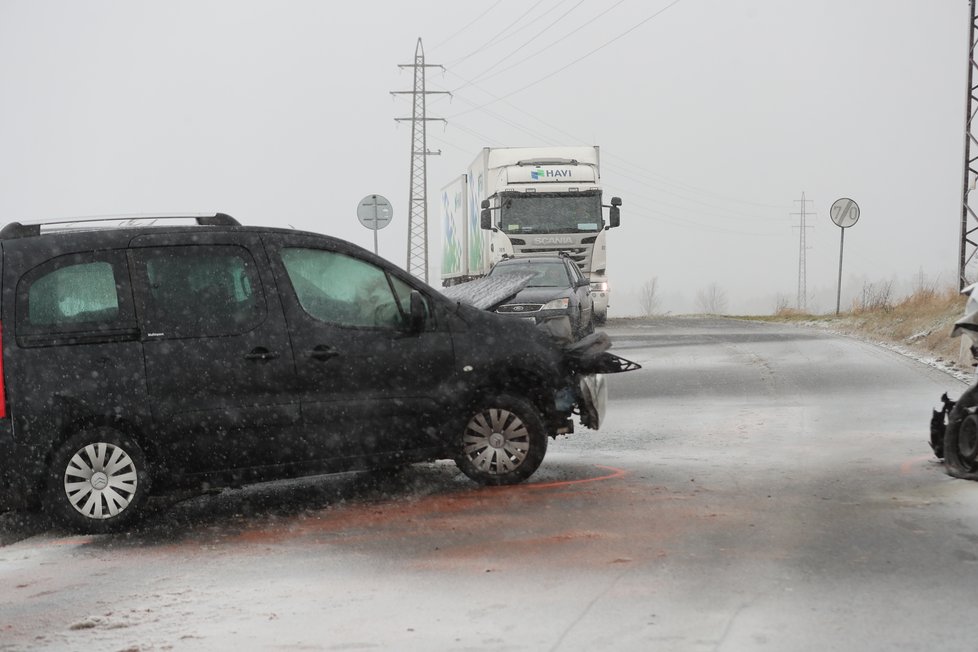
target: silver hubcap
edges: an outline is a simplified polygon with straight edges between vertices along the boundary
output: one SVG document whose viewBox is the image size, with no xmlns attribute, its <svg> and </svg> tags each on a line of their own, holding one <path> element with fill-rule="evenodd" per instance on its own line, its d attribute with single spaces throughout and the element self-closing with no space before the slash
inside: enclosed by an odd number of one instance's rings
<svg viewBox="0 0 978 652">
<path fill-rule="evenodd" d="M 77 511 L 87 518 L 96 519 L 106 519 L 116 516 L 128 507 L 132 500 L 137 488 L 137 474 L 134 462 L 124 450 L 112 444 L 101 442 L 88 445 L 76 452 L 69 461 L 64 477 L 64 490 L 70 502 Z"/>
<path fill-rule="evenodd" d="M 530 436 L 523 421 L 516 414 L 504 409 L 489 409 L 472 417 L 467 425 L 463 438 L 463 451 L 468 460 L 479 470 L 493 474 L 504 474 L 512 471 L 522 464 L 528 453 Z"/>
</svg>

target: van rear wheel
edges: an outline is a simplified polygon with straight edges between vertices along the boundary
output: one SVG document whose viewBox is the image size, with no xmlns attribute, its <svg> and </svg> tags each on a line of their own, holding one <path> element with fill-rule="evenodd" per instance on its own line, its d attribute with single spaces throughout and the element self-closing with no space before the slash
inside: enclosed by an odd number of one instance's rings
<svg viewBox="0 0 978 652">
<path fill-rule="evenodd" d="M 471 479 L 486 485 L 503 485 L 519 483 L 531 476 L 543 461 L 548 443 L 543 421 L 535 408 L 524 400 L 505 395 L 501 395 L 481 402 L 470 413 L 461 437 L 460 448 L 455 459 L 456 465 Z"/>
<path fill-rule="evenodd" d="M 135 519 L 149 488 L 149 477 L 143 452 L 133 440 L 110 428 L 97 428 L 80 432 L 64 443 L 53 456 L 49 471 L 46 506 L 52 517 L 72 529 L 90 533 L 108 532 L 121 528 Z"/>
</svg>

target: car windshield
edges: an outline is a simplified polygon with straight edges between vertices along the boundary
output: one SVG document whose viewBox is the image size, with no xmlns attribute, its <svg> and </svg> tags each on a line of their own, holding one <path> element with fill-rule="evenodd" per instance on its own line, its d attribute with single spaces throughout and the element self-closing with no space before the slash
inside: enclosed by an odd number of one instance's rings
<svg viewBox="0 0 978 652">
<path fill-rule="evenodd" d="M 558 262 L 530 263 L 499 263 L 493 271 L 493 274 L 529 274 L 533 275 L 526 287 L 569 287 L 571 283 L 565 266 L 562 262 Z"/>
</svg>

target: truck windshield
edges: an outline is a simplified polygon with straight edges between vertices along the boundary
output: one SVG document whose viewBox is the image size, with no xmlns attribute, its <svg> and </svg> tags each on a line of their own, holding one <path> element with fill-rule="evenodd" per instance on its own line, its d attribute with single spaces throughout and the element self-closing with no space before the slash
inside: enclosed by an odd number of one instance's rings
<svg viewBox="0 0 978 652">
<path fill-rule="evenodd" d="M 527 194 L 505 193 L 500 196 L 500 229 L 506 233 L 562 233 L 597 232 L 603 228 L 600 193 L 537 193 Z"/>
</svg>

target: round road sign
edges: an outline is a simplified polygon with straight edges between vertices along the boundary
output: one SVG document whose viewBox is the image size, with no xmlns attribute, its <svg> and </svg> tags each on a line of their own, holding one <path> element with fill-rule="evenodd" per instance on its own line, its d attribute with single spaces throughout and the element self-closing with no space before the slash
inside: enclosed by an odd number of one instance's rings
<svg viewBox="0 0 978 652">
<path fill-rule="evenodd" d="M 369 229 L 378 230 L 387 226 L 391 221 L 393 212 L 391 204 L 387 199 L 380 195 L 373 194 L 367 196 L 362 199 L 357 208 L 357 216 L 362 225 Z"/>
<path fill-rule="evenodd" d="M 848 198 L 842 198 L 835 201 L 830 208 L 830 216 L 833 222 L 842 229 L 853 226 L 858 220 L 860 215 L 860 211 L 856 202 Z"/>
</svg>

